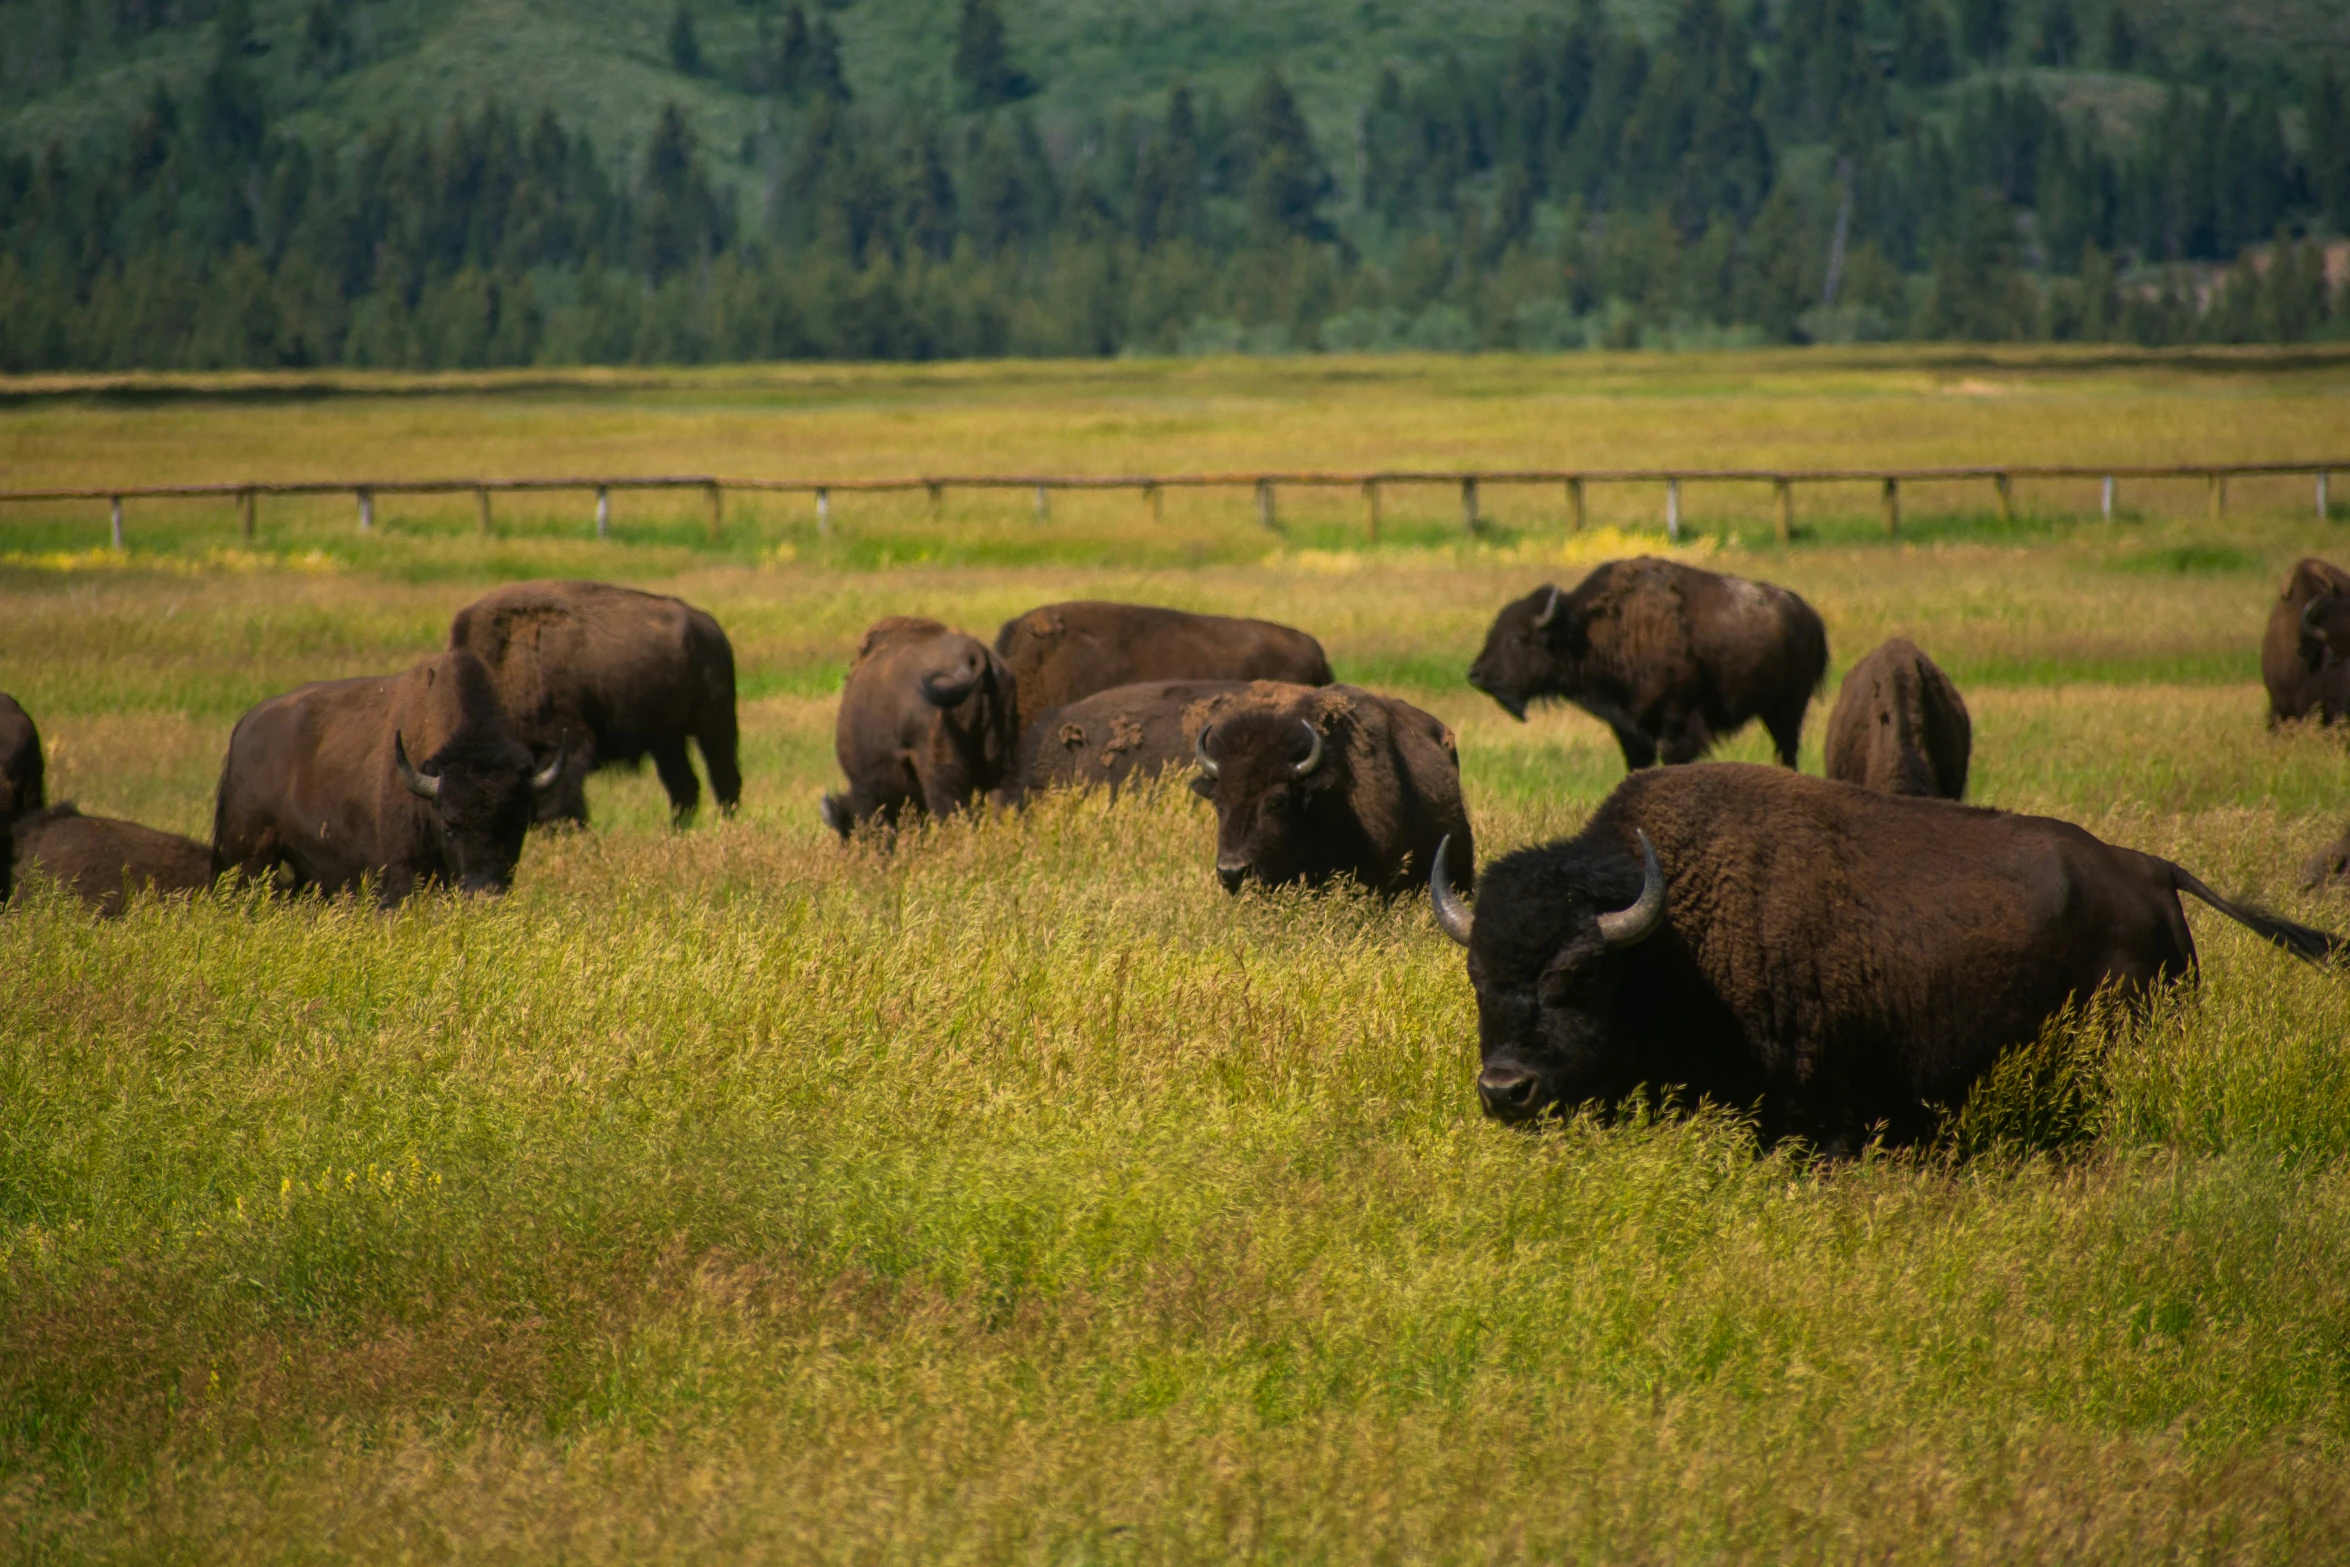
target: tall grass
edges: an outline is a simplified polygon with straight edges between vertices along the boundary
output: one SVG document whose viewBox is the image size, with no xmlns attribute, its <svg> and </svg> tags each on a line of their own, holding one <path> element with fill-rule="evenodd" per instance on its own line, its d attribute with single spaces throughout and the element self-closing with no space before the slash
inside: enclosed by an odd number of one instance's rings
<svg viewBox="0 0 2350 1567">
<path fill-rule="evenodd" d="M 21 1560 L 1195 1560 L 2329 1558 L 2350 1525 L 2350 988 L 2195 910 L 2203 980 L 2084 1054 L 2059 1037 L 1971 1107 L 1982 1148 L 1813 1166 L 1721 1109 L 1512 1132 L 1475 1113 L 1476 1012 L 1457 954 L 1409 899 L 1220 892 L 1207 810 L 1178 788 L 984 815 L 844 849 L 816 821 L 844 652 L 874 615 L 916 609 L 983 631 L 1029 603 L 1093 592 L 1280 616 L 1322 633 L 1342 676 L 1394 688 L 1454 724 L 1485 852 L 1573 830 L 1622 772 L 1606 731 L 1562 709 L 1518 726 L 1459 682 L 1495 604 L 1631 541 L 1539 530 L 1478 544 L 1322 551 L 1294 541 L 1221 564 L 892 565 L 506 540 L 440 576 L 398 568 L 460 541 L 394 537 L 325 571 L 258 559 L 0 567 L 0 679 L 44 724 L 55 794 L 199 832 L 228 725 L 254 697 L 307 678 L 399 666 L 438 642 L 452 608 L 508 569 L 620 570 L 713 607 L 735 640 L 747 698 L 743 815 L 674 834 L 651 778 L 599 778 L 593 831 L 536 835 L 504 900 L 150 902 L 107 924 L 41 888 L 0 916 L 0 1546 Z M 2066 817 L 2337 930 L 2350 908 L 2294 884 L 2300 860 L 2341 827 L 2350 763 L 2338 735 L 2266 731 L 2251 648 L 2281 566 L 2334 535 L 2278 504 L 2214 526 L 2181 519 L 1895 547 L 1816 536 L 1789 550 L 1708 534 L 1691 556 L 1794 585 L 1823 610 L 1840 668 L 1892 631 L 1914 635 L 1958 676 L 1975 713 L 1978 798 Z"/>
</svg>

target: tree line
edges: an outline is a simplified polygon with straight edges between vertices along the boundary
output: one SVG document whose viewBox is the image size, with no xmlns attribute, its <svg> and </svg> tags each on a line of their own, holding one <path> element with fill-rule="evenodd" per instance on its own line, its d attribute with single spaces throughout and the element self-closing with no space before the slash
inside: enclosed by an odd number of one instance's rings
<svg viewBox="0 0 2350 1567">
<path fill-rule="evenodd" d="M 0 159 L 0 369 L 355 365 L 433 368 L 521 364 L 1310 350 L 1557 348 L 1926 338 L 2293 342 L 2350 330 L 2350 300 L 2328 278 L 2321 237 L 2350 232 L 2350 107 L 2330 65 L 2284 87 L 2212 64 L 2169 74 L 2156 111 L 2132 126 L 2066 110 L 2017 59 L 2138 69 L 2147 50 L 2118 4 L 2094 39 L 2065 0 L 2047 0 L 2028 34 L 2005 0 L 1795 0 L 1741 14 L 1720 0 L 1686 0 L 1656 38 L 1615 25 L 1595 0 L 1525 33 L 1499 58 L 1383 72 L 1344 136 L 1318 138 L 1276 63 L 1235 102 L 1176 82 L 1157 106 L 1075 126 L 1039 119 L 995 0 L 965 0 L 951 48 L 960 97 L 953 110 L 861 98 L 831 23 L 790 5 L 742 71 L 769 111 L 739 147 L 706 147 L 681 108 L 666 107 L 641 152 L 609 157 L 583 126 L 494 105 L 444 127 L 375 126 L 346 146 L 320 146 L 281 130 L 253 70 L 248 12 L 227 0 L 201 84 L 183 100 L 156 86 L 113 146 Z M 668 39 L 678 69 L 709 70 L 683 6 Z M 304 44 L 334 69 L 333 0 L 321 0 Z"/>
</svg>

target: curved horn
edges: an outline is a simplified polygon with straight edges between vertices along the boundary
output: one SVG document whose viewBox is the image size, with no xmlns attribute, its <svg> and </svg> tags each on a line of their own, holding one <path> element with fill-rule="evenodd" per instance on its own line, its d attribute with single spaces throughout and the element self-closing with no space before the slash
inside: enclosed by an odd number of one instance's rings
<svg viewBox="0 0 2350 1567">
<path fill-rule="evenodd" d="M 531 781 L 533 790 L 537 792 L 543 792 L 554 787 L 563 773 L 568 757 L 568 731 L 559 732 L 558 748 L 553 758 L 544 769 L 534 775 Z"/>
<path fill-rule="evenodd" d="M 1474 917 L 1467 905 L 1453 890 L 1449 881 L 1447 864 L 1450 836 L 1446 835 L 1440 841 L 1432 861 L 1429 888 L 1433 915 L 1440 929 L 1455 942 L 1465 947 L 1470 943 Z"/>
<path fill-rule="evenodd" d="M 1308 721 L 1300 719 L 1300 724 L 1308 732 L 1311 743 L 1309 752 L 1305 759 L 1293 767 L 1293 776 L 1303 778 L 1313 773 L 1320 765 L 1324 756 L 1324 738 L 1321 732 Z"/>
<path fill-rule="evenodd" d="M 442 785 L 442 779 L 422 775 L 411 763 L 405 750 L 403 736 L 395 730 L 395 748 L 394 757 L 395 769 L 401 783 L 414 795 L 428 801 L 436 801 Z"/>
<path fill-rule="evenodd" d="M 1644 862 L 1644 883 L 1641 893 L 1632 905 L 1620 911 L 1602 913 L 1596 917 L 1602 941 L 1611 949 L 1627 948 L 1645 941 L 1662 926 L 1666 909 L 1666 882 L 1653 848 L 1644 831 L 1636 830 Z"/>
<path fill-rule="evenodd" d="M 979 670 L 953 673 L 934 672 L 923 676 L 920 683 L 923 696 L 931 705 L 944 709 L 955 707 L 968 698 L 979 685 L 984 671 L 984 665 Z"/>
<path fill-rule="evenodd" d="M 1210 724 L 1202 727 L 1195 740 L 1195 761 L 1202 773 L 1210 780 L 1220 776 L 1220 765 L 1209 756 L 1206 742 L 1214 726 Z"/>
<path fill-rule="evenodd" d="M 1548 588 L 1549 596 L 1533 623 L 1536 629 L 1547 628 L 1555 619 L 1561 603 L 1561 595 L 1558 587 L 1553 585 Z"/>
</svg>

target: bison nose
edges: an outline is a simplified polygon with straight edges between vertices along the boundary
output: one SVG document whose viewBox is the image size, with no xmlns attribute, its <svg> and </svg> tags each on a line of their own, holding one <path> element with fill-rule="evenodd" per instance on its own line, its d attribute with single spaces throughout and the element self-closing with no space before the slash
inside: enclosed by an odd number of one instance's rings
<svg viewBox="0 0 2350 1567">
<path fill-rule="evenodd" d="M 1248 873 L 1249 868 L 1246 862 L 1230 862 L 1220 859 L 1216 867 L 1218 877 L 1226 891 L 1236 893 L 1240 888 Z"/>
<path fill-rule="evenodd" d="M 1531 1106 L 1538 1080 L 1531 1074 L 1514 1068 L 1487 1068 L 1478 1078 L 1478 1090 L 1486 1113 L 1499 1119 L 1514 1120 L 1524 1118 Z"/>
</svg>

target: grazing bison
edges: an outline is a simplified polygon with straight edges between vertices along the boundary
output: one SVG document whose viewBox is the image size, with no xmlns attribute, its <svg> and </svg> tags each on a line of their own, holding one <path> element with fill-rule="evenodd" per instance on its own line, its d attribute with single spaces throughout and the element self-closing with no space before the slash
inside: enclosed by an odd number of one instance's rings
<svg viewBox="0 0 2350 1567">
<path fill-rule="evenodd" d="M 502 587 L 457 611 L 448 645 L 477 654 L 489 669 L 517 740 L 541 755 L 565 746 L 568 762 L 560 780 L 538 797 L 537 820 L 588 821 L 583 781 L 598 768 L 639 765 L 650 754 L 678 824 L 691 819 L 701 796 L 686 746 L 696 741 L 720 809 L 731 815 L 740 797 L 734 659 L 729 641 L 712 616 L 677 599 L 597 582 L 531 581 Z"/>
<path fill-rule="evenodd" d="M 2266 625 L 2261 652 L 2262 673 L 2270 701 L 2269 725 L 2315 716 L 2324 724 L 2350 717 L 2350 662 L 2329 648 L 2325 631 L 2332 606 L 2350 597 L 2350 573 L 2313 556 L 2299 561 L 2284 583 Z"/>
<path fill-rule="evenodd" d="M 0 692 L 0 832 L 15 818 L 41 809 L 44 803 L 44 759 L 38 732 L 29 715 L 9 696 Z"/>
<path fill-rule="evenodd" d="M 1200 733 L 1211 724 L 1250 707 L 1279 706 L 1308 688 L 1284 682 L 1178 680 L 1140 683 L 1099 692 L 1046 713 L 1023 730 L 1004 795 L 1012 801 L 1059 787 L 1107 787 L 1113 794 L 1128 781 L 1152 776 L 1171 766 L 1192 766 Z"/>
<path fill-rule="evenodd" d="M 1826 776 L 1886 793 L 1960 799 L 1964 796 L 1971 750 L 1971 720 L 1960 693 L 1940 668 L 1908 639 L 1894 638 L 1874 649 L 1844 678 L 1827 728 Z"/>
<path fill-rule="evenodd" d="M 19 819 L 14 825 L 11 868 L 17 887 L 35 873 L 51 877 L 106 917 L 122 914 L 130 895 L 149 888 L 162 895 L 206 890 L 214 883 L 211 848 L 192 839 L 123 820 L 82 815 L 71 803 L 63 803 Z M 6 876 L 0 876 L 0 896 L 7 895 Z"/>
<path fill-rule="evenodd" d="M 1730 1105 L 1758 1107 L 1765 1136 L 1802 1135 L 1830 1153 L 1852 1151 L 1877 1127 L 1898 1142 L 1924 1137 L 2005 1049 L 2034 1040 L 2052 1014 L 2110 984 L 2131 992 L 2194 973 L 2195 949 L 2178 895 L 2188 892 L 2292 953 L 2319 960 L 2342 950 L 2342 939 L 2224 899 L 2172 862 L 2107 844 L 2069 823 L 1896 796 L 1752 765 L 1714 764 L 1628 777 L 1575 838 L 1513 853 L 1485 869 L 1476 917 L 1439 881 L 1430 890 L 1439 923 L 1464 946 L 1480 1013 L 1483 1107 L 1503 1121 L 1673 1085 Z"/>
<path fill-rule="evenodd" d="M 456 649 L 427 659 L 403 673 L 311 684 L 261 703 L 241 718 L 233 731 L 216 798 L 212 867 L 296 890 L 344 891 L 372 874 L 380 901 L 396 905 L 420 884 L 442 882 L 472 893 L 503 891 L 509 884 L 534 812 L 534 794 L 556 787 L 567 761 L 560 749 L 543 768 L 512 734 L 488 670 L 474 653 Z"/>
<path fill-rule="evenodd" d="M 822 819 L 843 836 L 870 820 L 891 827 L 907 808 L 943 817 L 999 787 L 1010 767 L 1017 738 L 1017 690 L 1012 671 L 984 643 L 934 620 L 892 616 L 874 624 L 862 638 L 843 691 L 836 720 L 836 752 L 848 789 L 822 797 Z"/>
<path fill-rule="evenodd" d="M 1631 768 L 1697 760 L 1723 735 L 1760 716 L 1784 765 L 1794 767 L 1805 710 L 1824 677 L 1828 657 L 1824 626 L 1808 604 L 1788 590 L 1645 556 L 1597 566 L 1571 593 L 1547 586 L 1501 610 L 1468 677 L 1521 722 L 1531 701 L 1546 697 L 1565 698 L 1611 727 Z"/>
<path fill-rule="evenodd" d="M 1334 679 L 1320 643 L 1304 632 L 1269 622 L 1102 601 L 1075 601 L 1041 606 L 1003 623 L 994 646 L 1018 682 L 1019 724 L 1024 731 L 1043 713 L 1115 687 L 1165 680 L 1279 681 L 1317 687 Z"/>
</svg>

